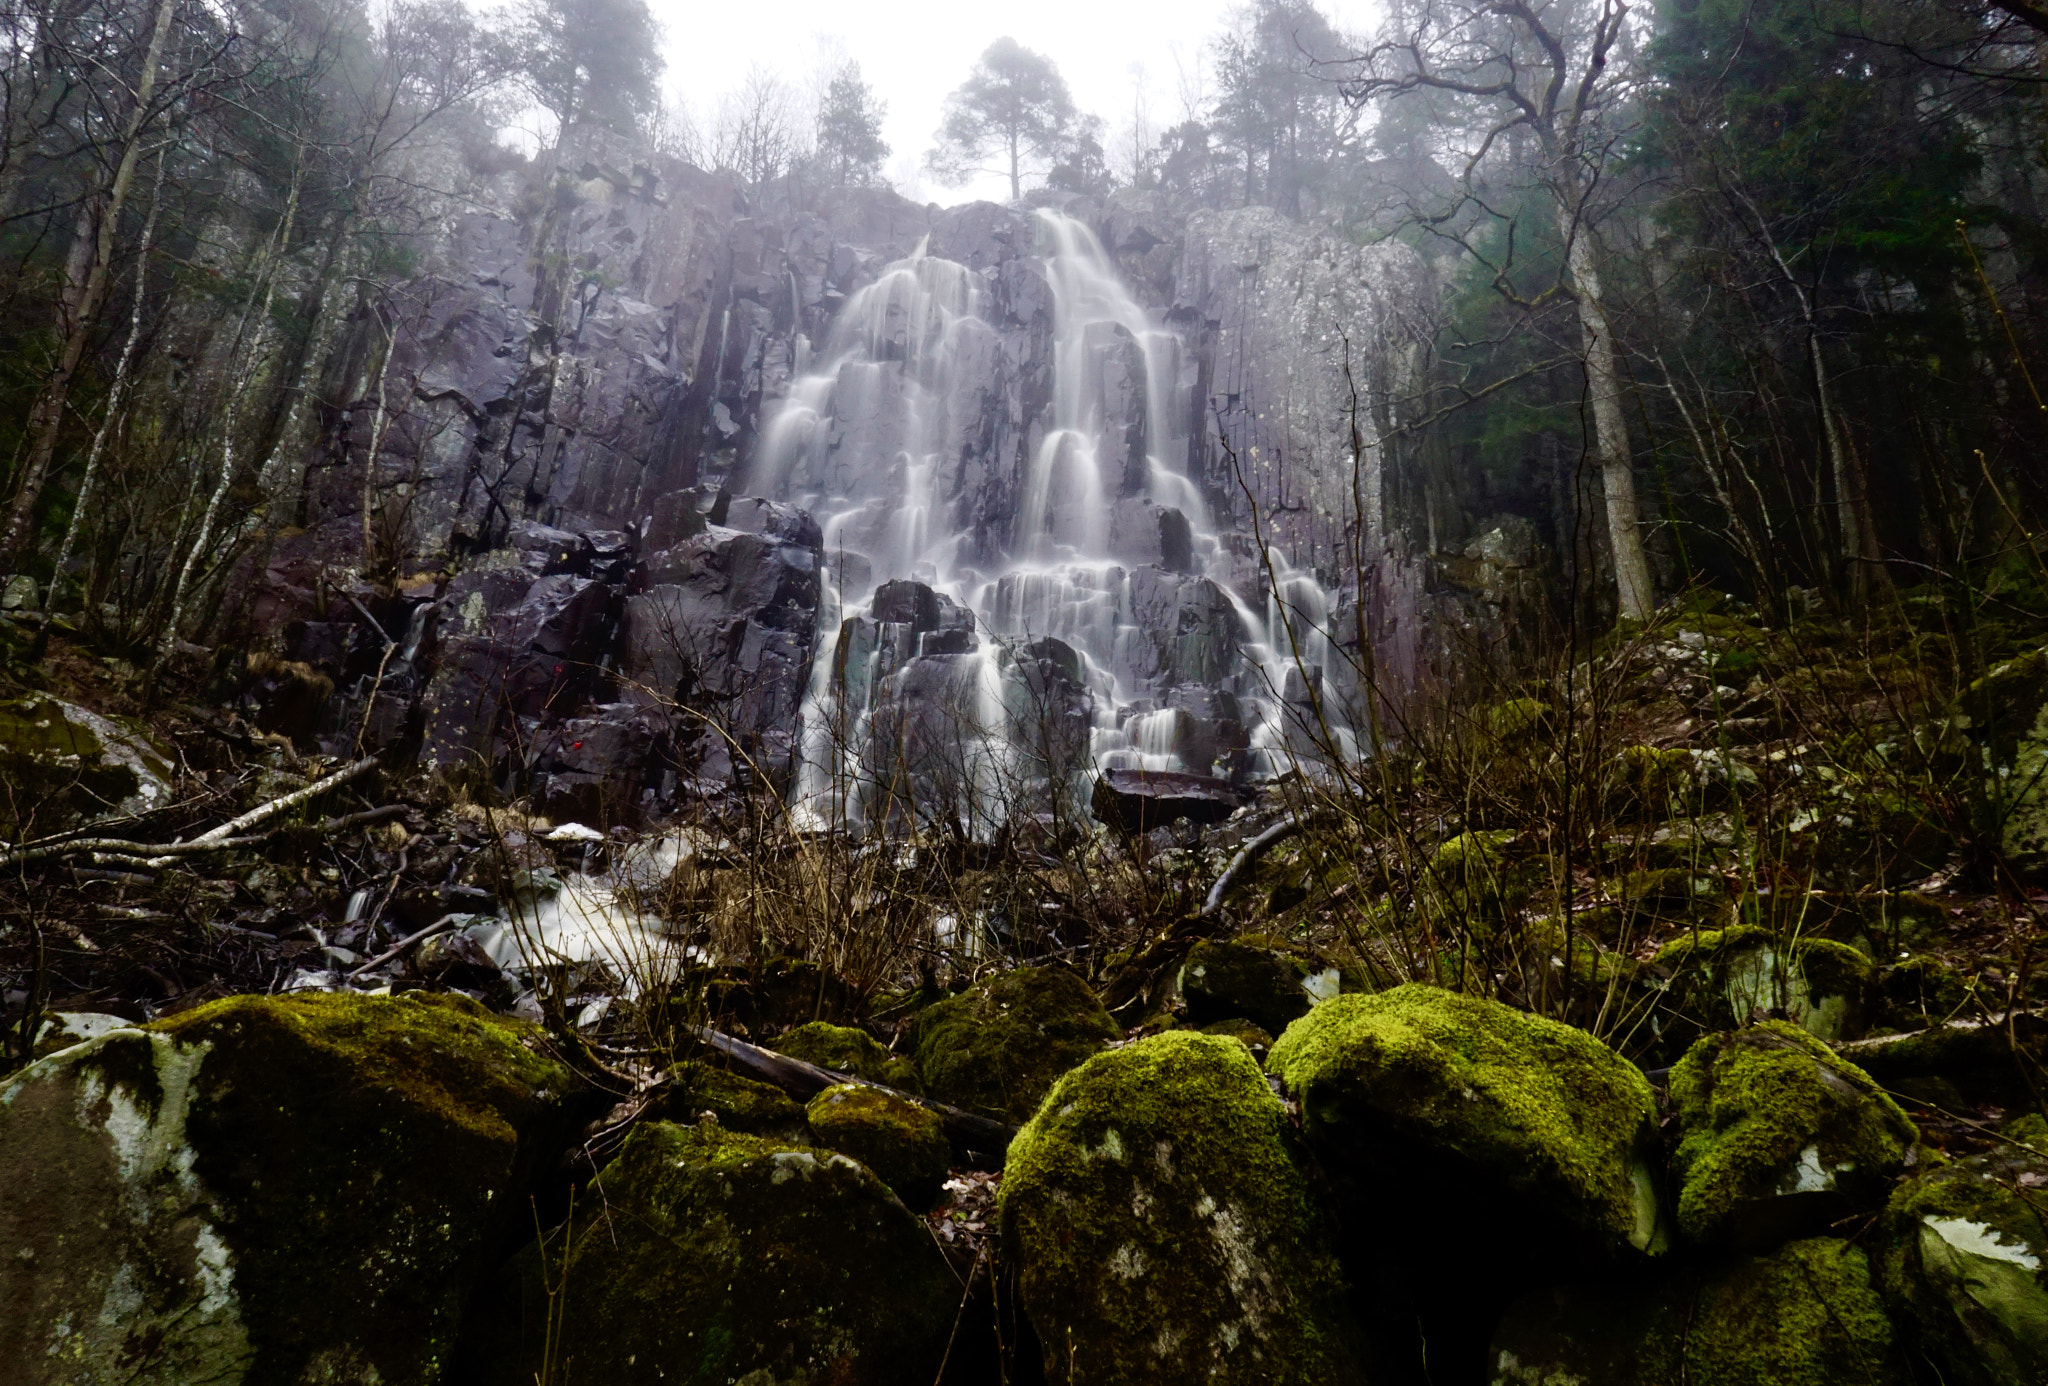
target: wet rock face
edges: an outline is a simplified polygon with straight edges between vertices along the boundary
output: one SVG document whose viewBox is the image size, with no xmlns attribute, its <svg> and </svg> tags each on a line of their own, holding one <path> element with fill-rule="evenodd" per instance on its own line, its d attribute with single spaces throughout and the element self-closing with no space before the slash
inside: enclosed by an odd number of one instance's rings
<svg viewBox="0 0 2048 1386">
<path fill-rule="evenodd" d="M 1102 772 L 1093 789 L 1092 808 L 1096 818 L 1136 837 L 1184 818 L 1199 824 L 1222 822 L 1254 800 L 1254 792 L 1217 777 L 1168 771 L 1113 769 Z"/>
<path fill-rule="evenodd" d="M 1671 1092 L 1682 1134 L 1672 1167 L 1679 1182 L 1678 1225 L 1688 1239 L 1752 1249 L 1827 1226 L 1879 1200 L 1919 1134 L 1900 1110 L 1865 1074 L 1799 1028 L 1783 1022 L 1769 1022 L 1740 1032 L 1703 1038 L 1671 1072 Z"/>
<path fill-rule="evenodd" d="M 359 1380 L 426 1384 L 444 1379 L 470 1291 L 489 1261 L 516 1246 L 527 1195 L 577 1123 L 578 1084 L 568 1071 L 527 1044 L 527 1034 L 459 998 L 231 998 L 140 1030 L 114 1030 L 0 1082 L 0 1162 L 10 1172 L 0 1229 L 10 1253 L 0 1264 L 0 1359 L 23 1385 L 120 1380 L 174 1384 Z"/>
<path fill-rule="evenodd" d="M 864 1386 L 936 1380 L 961 1288 L 923 1225 L 863 1164 L 826 1150 L 797 1149 L 706 1125 L 683 1127 L 657 1123 L 635 1129 L 561 1251 L 567 1289 L 560 1316 L 560 1359 L 575 1361 L 579 1378 L 623 1383 L 743 1380 L 778 1386 L 831 1382 Z M 536 1312 L 526 1340 L 540 1343 L 544 1312 Z"/>
<path fill-rule="evenodd" d="M 1886 1210 L 1878 1259 L 1884 1291 L 1947 1382 L 1962 1386 L 2041 1380 L 2048 1372 L 2048 1220 L 2043 1217 L 2038 1191 L 2048 1184 L 2048 1157 L 2024 1147 L 2011 1147 L 1930 1170 L 1898 1188 Z"/>
<path fill-rule="evenodd" d="M 1041 1344 L 1050 1382 L 1350 1383 L 1364 1381 L 1359 1340 L 1346 1311 L 1344 1282 L 1309 1200 L 1307 1182 L 1290 1158 L 1286 1115 L 1243 1046 L 1234 1040 L 1174 1032 L 1097 1056 L 1062 1078 L 1010 1149 L 1000 1205 L 1006 1252 L 1017 1257 L 1020 1299 Z"/>
</svg>

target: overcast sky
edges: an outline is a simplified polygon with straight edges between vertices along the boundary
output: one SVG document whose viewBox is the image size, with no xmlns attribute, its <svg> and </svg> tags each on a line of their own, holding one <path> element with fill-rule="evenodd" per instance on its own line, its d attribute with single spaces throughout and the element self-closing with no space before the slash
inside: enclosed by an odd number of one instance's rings
<svg viewBox="0 0 2048 1386">
<path fill-rule="evenodd" d="M 737 85 L 755 62 L 805 84 L 822 63 L 839 53 L 859 63 L 864 77 L 889 106 L 885 135 L 894 150 L 884 170 L 911 197 L 950 203 L 978 196 L 1007 197 L 1007 181 L 990 177 L 959 191 L 933 185 L 907 186 L 932 144 L 944 97 L 964 80 L 976 57 L 1004 34 L 1055 61 L 1082 109 L 1104 117 L 1111 138 L 1128 130 L 1141 74 L 1150 123 L 1155 130 L 1179 121 L 1185 80 L 1194 78 L 1198 57 L 1207 73 L 1209 40 L 1222 29 L 1237 0 L 1029 0 L 1003 5 L 957 0 L 649 0 L 667 35 L 667 87 L 707 122 L 721 93 Z M 1367 0 L 1327 0 L 1321 8 L 1342 31 L 1368 29 L 1373 7 Z"/>
</svg>

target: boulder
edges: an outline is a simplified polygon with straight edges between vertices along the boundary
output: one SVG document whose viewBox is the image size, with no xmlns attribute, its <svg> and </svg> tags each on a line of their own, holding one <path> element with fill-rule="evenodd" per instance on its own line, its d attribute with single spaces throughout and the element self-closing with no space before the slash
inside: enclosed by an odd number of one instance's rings
<svg viewBox="0 0 2048 1386">
<path fill-rule="evenodd" d="M 950 1167 L 950 1146 L 941 1116 L 915 1103 L 864 1084 L 840 1084 L 820 1092 L 805 1108 L 811 1135 L 821 1145 L 862 1162 L 914 1211 L 928 1210 L 937 1199 Z"/>
<path fill-rule="evenodd" d="M 1786 1022 L 1767 1022 L 1743 1031 L 1701 1039 L 1670 1072 L 1670 1090 L 1681 1134 L 1672 1169 L 1678 1182 L 1678 1228 L 1695 1242 L 1754 1249 L 1824 1228 L 1844 1216 L 1878 1203 L 1919 1135 L 1909 1119 L 1869 1077 L 1805 1031 Z"/>
<path fill-rule="evenodd" d="M 1652 965 L 1667 977 L 1666 1002 L 1656 1019 L 1668 1045 L 1687 1045 L 1703 1033 L 1738 1028 L 1760 1017 L 1781 1015 L 1827 1042 L 1858 1038 L 1870 1019 L 1876 994 L 1876 973 L 1870 958 L 1849 945 L 1822 939 L 1804 939 L 1788 948 L 1765 928 L 1745 925 L 1686 935 L 1663 947 Z"/>
<path fill-rule="evenodd" d="M 10 838 L 50 833 L 102 817 L 144 814 L 171 802 L 172 759 L 140 725 L 112 719 L 54 697 L 36 694 L 0 703 L 0 779 L 8 788 L 0 798 L 0 835 Z"/>
<path fill-rule="evenodd" d="M 800 1143 L 809 1136 L 803 1107 L 775 1086 L 702 1063 L 684 1063 L 669 1070 L 669 1083 L 654 1097 L 645 1114 L 648 1119 L 690 1124 L 708 1114 L 720 1125 L 738 1132 Z"/>
<path fill-rule="evenodd" d="M 1166 771 L 1111 769 L 1102 772 L 1094 787 L 1091 804 L 1095 818 L 1126 833 L 1137 837 L 1185 817 L 1198 825 L 1221 822 L 1256 799 L 1255 791 L 1212 776 Z"/>
<path fill-rule="evenodd" d="M 864 1030 L 814 1020 L 789 1031 L 769 1046 L 777 1052 L 837 1072 L 912 1093 L 921 1091 L 917 1070 L 910 1061 L 888 1051 Z"/>
<path fill-rule="evenodd" d="M 930 1097 L 987 1116 L 1019 1123 L 1029 1118 L 1059 1076 L 1123 1036 L 1121 1031 L 1083 980 L 1062 968 L 1019 968 L 984 981 L 961 995 L 930 1006 L 918 1015 L 912 1037 L 916 1065 Z"/>
<path fill-rule="evenodd" d="M 1267 1067 L 1300 1103 L 1304 1131 L 1328 1163 L 1344 1167 L 1418 1165 L 1454 1173 L 1471 1198 L 1520 1223 L 1524 1234 L 1553 1221 L 1588 1249 L 1606 1254 L 1655 1251 L 1663 1240 L 1656 1175 L 1656 1103 L 1648 1081 L 1637 1068 L 1587 1032 L 1485 1000 L 1412 983 L 1378 995 L 1344 994 L 1317 1006 L 1287 1028 L 1271 1051 Z"/>
<path fill-rule="evenodd" d="M 0 1165 L 10 1173 L 0 1208 L 0 1359 L 20 1386 L 79 1382 L 209 1383 L 342 1381 L 423 1384 L 443 1380 L 473 1285 L 492 1261 L 512 1250 L 532 1215 L 528 1199 L 578 1125 L 579 1082 L 520 1026 L 496 1020 L 466 998 L 414 995 L 394 999 L 336 995 L 227 998 L 142 1029 L 118 1029 L 41 1061 L 0 1084 Z"/>
<path fill-rule="evenodd" d="M 1179 991 L 1185 1003 L 1188 1022 L 1198 1028 L 1233 1018 L 1248 1020 L 1269 1034 L 1281 1034 L 1293 1020 L 1306 1013 L 1316 998 L 1336 994 L 1338 978 L 1334 969 L 1318 971 L 1303 959 L 1287 953 L 1242 942 L 1204 941 L 1192 947 L 1178 974 Z M 1316 994 L 1309 990 L 1313 978 Z"/>
<path fill-rule="evenodd" d="M 1879 1263 L 1881 1284 L 1902 1321 L 1915 1329 L 1919 1346 L 1951 1386 L 1987 1386 L 2048 1380 L 2048 1225 L 2039 1191 L 2048 1185 L 2048 1157 L 2035 1148 L 2005 1147 L 1925 1172 L 1897 1189 L 1886 1210 Z"/>
<path fill-rule="evenodd" d="M 1043 1350 L 1047 1381 L 1074 1382 L 1344 1383 L 1364 1380 L 1356 1331 L 1345 1310 L 1346 1289 L 1302 1173 L 1290 1156 L 1288 1116 L 1244 1048 L 1231 1040 L 1176 1031 L 1096 1056 L 1064 1077 L 1011 1146 L 1000 1196 L 1005 1254 L 1016 1256 L 1018 1294 Z"/>
<path fill-rule="evenodd" d="M 1901 1386 L 1906 1381 L 1892 1329 L 1862 1250 L 1845 1240 L 1815 1239 L 1790 1243 L 1771 1254 L 1678 1270 L 1650 1286 L 1574 1286 L 1538 1291 L 1511 1306 L 1494 1333 L 1485 1378 L 1492 1386 L 1841 1386 Z"/>
<path fill-rule="evenodd" d="M 1953 721 L 1980 748 L 1968 756 L 1989 770 L 1984 785 L 2000 826 L 2000 844 L 2010 863 L 2019 871 L 2037 876 L 2048 872 L 2048 646 L 1999 664 L 1964 692 Z"/>
<path fill-rule="evenodd" d="M 876 1386 L 936 1381 L 960 1297 L 958 1283 L 924 1225 L 863 1165 L 842 1155 L 791 1147 L 703 1124 L 692 1127 L 653 1122 L 637 1127 L 590 1193 L 587 1215 L 575 1219 L 547 1258 L 561 1301 L 555 1307 L 529 1290 L 520 1332 L 532 1355 L 523 1382 L 547 1365 L 546 1338 L 554 1330 L 554 1364 L 574 1362 L 575 1380 L 632 1384 L 693 1381 Z"/>
</svg>

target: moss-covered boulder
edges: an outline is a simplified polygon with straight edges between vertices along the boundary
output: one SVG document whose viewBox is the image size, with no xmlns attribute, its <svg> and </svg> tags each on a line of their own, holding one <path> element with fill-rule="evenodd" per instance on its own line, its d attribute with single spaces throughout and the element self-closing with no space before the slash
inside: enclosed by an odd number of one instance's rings
<svg viewBox="0 0 2048 1386">
<path fill-rule="evenodd" d="M 804 1109 L 778 1087 L 706 1063 L 694 1062 L 677 1065 L 669 1071 L 669 1083 L 656 1094 L 643 1115 L 648 1120 L 692 1124 L 707 1112 L 722 1126 L 743 1133 L 801 1142 L 809 1134 Z"/>
<path fill-rule="evenodd" d="M 462 997 L 232 997 L 144 1029 L 115 1030 L 36 1064 L 0 1084 L 0 1168 L 8 1172 L 0 1213 L 0 1361 L 10 1384 L 320 1382 L 432 1383 L 446 1378 L 471 1287 L 530 1223 L 529 1195 L 580 1125 L 577 1079 L 524 1028 L 499 1022 Z"/>
<path fill-rule="evenodd" d="M 2048 647 L 2000 663 L 1963 693 L 1951 722 L 1975 744 L 1974 760 L 1985 769 L 1986 796 L 2006 858 L 2017 870 L 2034 875 L 2048 874 Z"/>
<path fill-rule="evenodd" d="M 1018 969 L 992 978 L 957 996 L 928 1007 L 918 1015 L 913 1031 L 913 1056 L 929 1097 L 994 1118 L 1018 1122 L 1028 1119 L 1057 1078 L 1123 1035 L 1086 983 L 1066 969 L 1047 967 Z"/>
<path fill-rule="evenodd" d="M 1771 932 L 1753 925 L 1691 933 L 1659 949 L 1652 967 L 1667 978 L 1665 1002 L 1655 1020 L 1676 1051 L 1706 1033 L 1742 1027 L 1754 1019 L 1781 1016 L 1829 1043 L 1859 1037 L 1873 1014 L 1878 995 L 1876 971 L 1869 957 L 1854 947 L 1830 940 L 1806 939 L 1787 946 Z"/>
<path fill-rule="evenodd" d="M 1324 1383 L 1362 1380 L 1340 1272 L 1324 1243 L 1304 1177 L 1289 1155 L 1287 1115 L 1241 1044 L 1227 1039 L 1174 1031 L 1095 1057 L 1062 1078 L 1010 1149 L 1000 1198 L 1005 1254 L 1016 1257 L 1019 1297 L 1043 1348 L 1046 1376 L 1054 1383 Z"/>
<path fill-rule="evenodd" d="M 1490 1205 L 1510 1194 L 1525 1218 L 1553 1219 L 1602 1251 L 1649 1250 L 1659 1244 L 1655 1102 L 1649 1083 L 1635 1066 L 1586 1032 L 1489 1001 L 1413 984 L 1380 994 L 1339 996 L 1294 1023 L 1274 1045 L 1267 1067 L 1300 1102 L 1304 1129 L 1328 1162 L 1349 1165 L 1389 1159 L 1456 1169 Z"/>
<path fill-rule="evenodd" d="M 889 1051 L 864 1030 L 815 1020 L 793 1029 L 772 1043 L 774 1051 L 830 1070 L 913 1093 L 922 1091 L 917 1070 L 910 1061 Z"/>
<path fill-rule="evenodd" d="M 1186 1008 L 1188 1022 L 1198 1028 L 1229 1019 L 1244 1019 L 1275 1035 L 1310 1008 L 1316 999 L 1337 993 L 1339 981 L 1336 969 L 1317 969 L 1307 960 L 1289 953 L 1248 943 L 1204 940 L 1191 949 L 1178 974 L 1178 987 Z"/>
<path fill-rule="evenodd" d="M 139 724 L 110 718 L 57 698 L 39 694 L 0 703 L 0 779 L 9 789 L 0 799 L 0 837 L 13 838 L 28 832 L 47 833 L 111 814 L 134 815 L 162 807 L 170 802 L 173 759 Z"/>
<path fill-rule="evenodd" d="M 1790 1243 L 1771 1254 L 1675 1270 L 1651 1285 L 1570 1287 L 1539 1291 L 1512 1305 L 1494 1333 L 1486 1377 L 1491 1386 L 1862 1386 L 1901 1386 L 1905 1381 L 1893 1330 L 1861 1249 L 1846 1241 L 1815 1239 Z"/>
<path fill-rule="evenodd" d="M 958 1306 L 961 1288 L 923 1224 L 863 1164 L 830 1152 L 790 1148 L 708 1124 L 692 1127 L 655 1123 L 637 1127 L 547 1258 L 547 1278 L 564 1289 L 551 1323 L 558 1336 L 553 1364 L 573 1363 L 572 1380 L 613 1384 L 746 1381 L 749 1386 L 861 1386 L 934 1382 Z M 532 1348 L 531 1373 L 544 1367 L 548 1305 L 530 1297 L 523 1335 Z"/>
<path fill-rule="evenodd" d="M 1242 1019 L 1226 1019 L 1200 1027 L 1200 1032 L 1206 1035 L 1233 1038 L 1244 1044 L 1262 1065 L 1271 1048 L 1274 1039 L 1267 1031 L 1250 1021 Z"/>
<path fill-rule="evenodd" d="M 2009 1147 L 1935 1168 L 1902 1185 L 1889 1202 L 1883 1226 L 1880 1279 L 1902 1322 L 1912 1324 L 1920 1347 L 1950 1386 L 1991 1386 L 2048 1380 L 2048 1217 L 2041 1191 L 2048 1188 L 2048 1155 L 2031 1148 Z"/>
<path fill-rule="evenodd" d="M 1754 1249 L 1822 1228 L 1858 1209 L 1879 1203 L 1919 1134 L 1903 1112 L 1866 1074 L 1800 1028 L 1785 1022 L 1768 1022 L 1743 1031 L 1702 1039 L 1670 1072 L 1670 1091 L 1681 1131 L 1672 1171 L 1679 1182 L 1678 1225 L 1693 1241 Z"/>
<path fill-rule="evenodd" d="M 928 1210 L 937 1199 L 950 1165 L 950 1146 L 941 1117 L 922 1106 L 872 1087 L 844 1083 L 827 1089 L 812 1099 L 805 1110 L 811 1133 L 818 1144 L 852 1157 L 868 1167 L 914 1211 Z"/>
</svg>

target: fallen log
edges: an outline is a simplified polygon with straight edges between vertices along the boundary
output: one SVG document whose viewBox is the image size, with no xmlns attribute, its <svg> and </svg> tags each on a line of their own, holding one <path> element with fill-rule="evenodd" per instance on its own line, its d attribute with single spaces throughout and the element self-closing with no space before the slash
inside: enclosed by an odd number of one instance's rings
<svg viewBox="0 0 2048 1386">
<path fill-rule="evenodd" d="M 707 1027 L 690 1027 L 699 1041 L 725 1058 L 746 1075 L 776 1086 L 803 1100 L 830 1087 L 850 1083 L 876 1089 L 928 1109 L 942 1118 L 949 1138 L 967 1166 L 986 1170 L 1001 1170 L 1007 1149 L 1018 1127 L 864 1079 L 828 1069 L 756 1046 Z"/>
</svg>

